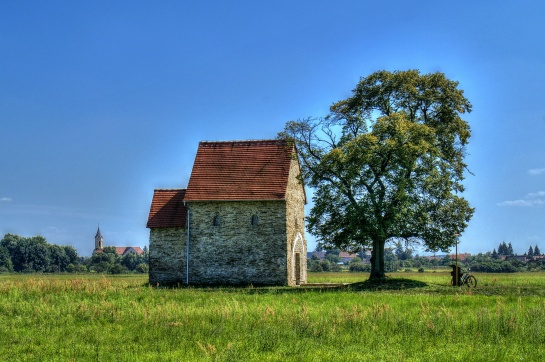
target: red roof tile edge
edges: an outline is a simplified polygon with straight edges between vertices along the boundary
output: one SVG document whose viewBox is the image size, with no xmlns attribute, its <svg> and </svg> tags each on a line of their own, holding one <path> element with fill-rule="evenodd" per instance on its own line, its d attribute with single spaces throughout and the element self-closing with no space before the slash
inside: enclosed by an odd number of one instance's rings
<svg viewBox="0 0 545 362">
<path fill-rule="evenodd" d="M 155 189 L 151 205 L 147 224 L 147 228 L 186 227 L 187 217 L 187 209 L 184 204 L 184 197 L 186 189 Z"/>
</svg>

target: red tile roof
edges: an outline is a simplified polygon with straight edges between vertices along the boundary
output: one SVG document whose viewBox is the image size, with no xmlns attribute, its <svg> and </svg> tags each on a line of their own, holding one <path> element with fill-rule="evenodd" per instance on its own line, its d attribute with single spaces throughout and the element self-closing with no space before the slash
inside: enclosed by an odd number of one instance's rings
<svg viewBox="0 0 545 362">
<path fill-rule="evenodd" d="M 185 197 L 185 201 L 200 201 L 237 200 L 241 201 L 254 200 L 285 200 L 290 165 L 294 148 L 288 148 L 284 142 L 276 140 L 262 140 L 260 141 L 200 142 Z"/>
<path fill-rule="evenodd" d="M 187 214 L 187 210 L 183 203 L 184 197 L 186 190 L 184 189 L 156 189 L 154 193 L 147 224 L 148 228 L 182 227 L 186 226 Z"/>
<path fill-rule="evenodd" d="M 143 249 L 142 249 L 139 247 L 132 247 L 128 246 L 130 247 L 116 247 L 116 253 L 119 255 L 125 255 L 126 253 L 134 251 L 137 255 L 140 255 L 144 253 Z"/>
<path fill-rule="evenodd" d="M 357 257 L 357 254 L 353 253 L 345 252 L 341 252 L 340 251 L 339 256 L 341 259 L 344 258 L 353 258 Z"/>
<path fill-rule="evenodd" d="M 457 256 L 458 256 L 458 260 L 466 260 L 467 256 L 468 257 L 472 255 L 469 253 L 458 253 Z M 450 254 L 448 255 L 451 260 L 455 260 L 456 258 L 456 254 Z"/>
<path fill-rule="evenodd" d="M 116 254 L 122 256 L 129 252 L 133 251 L 138 255 L 144 254 L 144 250 L 141 248 L 136 246 L 132 247 L 130 246 L 128 247 L 115 247 L 116 249 Z M 99 254 L 103 253 L 105 251 L 102 249 L 96 249 L 95 248 L 94 253 Z"/>
</svg>

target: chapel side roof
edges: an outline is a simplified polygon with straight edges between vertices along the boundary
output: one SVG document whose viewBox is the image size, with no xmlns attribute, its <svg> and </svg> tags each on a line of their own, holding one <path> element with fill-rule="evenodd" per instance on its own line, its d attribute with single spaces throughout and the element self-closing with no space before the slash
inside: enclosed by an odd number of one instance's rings
<svg viewBox="0 0 545 362">
<path fill-rule="evenodd" d="M 187 209 L 184 204 L 185 189 L 156 189 L 154 192 L 147 224 L 147 228 L 185 227 L 187 220 Z"/>
<path fill-rule="evenodd" d="M 200 142 L 185 196 L 185 201 L 239 201 L 262 200 L 285 200 L 291 160 L 295 148 L 287 146 L 285 142 L 277 140 L 261 140 L 253 141 Z"/>
</svg>

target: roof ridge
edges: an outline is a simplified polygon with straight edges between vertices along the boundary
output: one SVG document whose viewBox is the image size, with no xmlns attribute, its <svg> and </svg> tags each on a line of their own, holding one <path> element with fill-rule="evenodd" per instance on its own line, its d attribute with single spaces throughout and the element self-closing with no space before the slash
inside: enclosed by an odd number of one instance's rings
<svg viewBox="0 0 545 362">
<path fill-rule="evenodd" d="M 256 143 L 281 143 L 285 142 L 284 140 L 274 139 L 255 139 L 251 140 L 233 140 L 213 141 L 201 141 L 198 143 L 203 144 L 231 144 L 235 143 L 235 144 Z"/>
<path fill-rule="evenodd" d="M 187 190 L 187 188 L 158 188 L 154 189 L 154 191 L 180 191 Z"/>
</svg>

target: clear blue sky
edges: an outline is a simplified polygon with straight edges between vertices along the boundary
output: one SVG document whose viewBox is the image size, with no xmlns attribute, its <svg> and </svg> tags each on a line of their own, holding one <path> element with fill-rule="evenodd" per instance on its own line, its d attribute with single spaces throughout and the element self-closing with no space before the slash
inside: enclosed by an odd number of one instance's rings
<svg viewBox="0 0 545 362">
<path fill-rule="evenodd" d="M 333 102 L 348 97 L 360 78 L 378 70 L 418 69 L 423 73 L 440 71 L 458 82 L 475 109 L 466 118 L 473 130 L 467 161 L 475 176 L 468 175 L 466 196 L 477 211 L 461 239 L 460 250 L 475 253 L 491 250 L 503 241 L 511 242 L 516 252 L 523 255 L 530 245 L 545 248 L 545 4 L 541 1 L 498 2 L 450 1 L 336 1 L 1 1 L 0 7 L 0 237 L 9 232 L 25 236 L 42 235 L 51 243 L 75 246 L 81 255 L 90 255 L 99 222 L 107 245 L 148 245 L 149 230 L 145 228 L 153 189 L 186 187 L 199 140 L 273 139 L 287 121 L 308 116 L 324 116 Z M 309 236 L 309 251 L 314 248 L 314 239 Z"/>
</svg>

